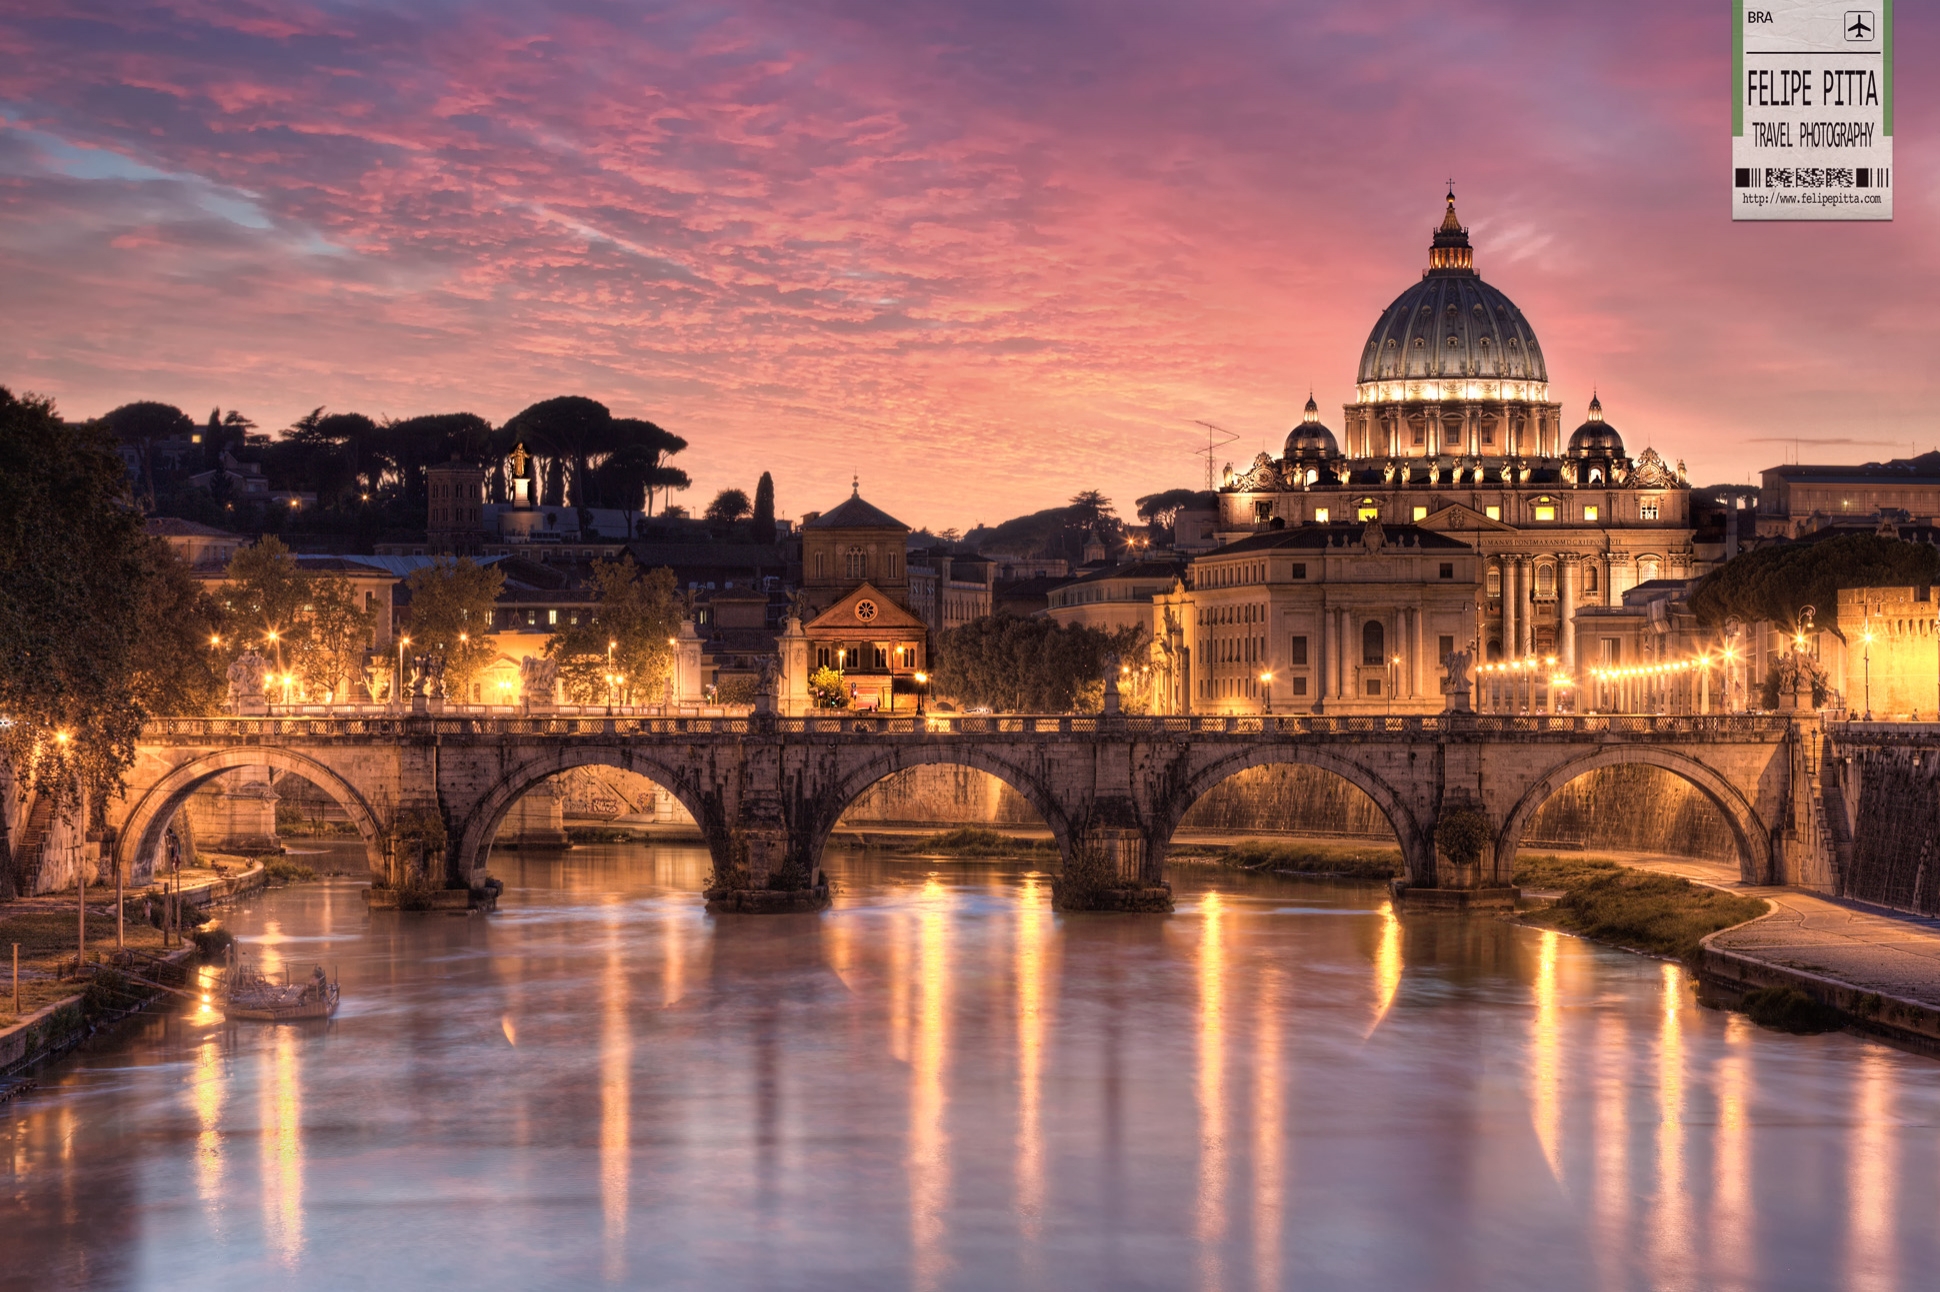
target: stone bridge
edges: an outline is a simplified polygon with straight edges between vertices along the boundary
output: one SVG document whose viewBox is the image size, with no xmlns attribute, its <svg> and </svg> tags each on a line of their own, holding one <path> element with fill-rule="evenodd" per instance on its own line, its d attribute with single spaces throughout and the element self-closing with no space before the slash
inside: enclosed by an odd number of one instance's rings
<svg viewBox="0 0 1940 1292">
<path fill-rule="evenodd" d="M 814 875 L 825 840 L 847 807 L 872 784 L 903 769 L 938 763 L 964 764 L 998 777 L 1031 803 L 1054 835 L 1067 864 L 1079 848 L 1102 848 L 1126 881 L 1161 882 L 1169 841 L 1186 811 L 1215 784 L 1246 769 L 1284 763 L 1316 767 L 1345 778 L 1373 800 L 1394 830 L 1413 884 L 1450 883 L 1451 870 L 1432 842 L 1438 817 L 1459 806 L 1482 811 L 1496 831 L 1493 853 L 1483 858 L 1479 884 L 1507 883 L 1523 831 L 1544 801 L 1578 776 L 1601 768 L 1642 763 L 1684 778 L 1716 805 L 1736 839 L 1743 873 L 1749 882 L 1825 884 L 1810 803 L 1823 733 L 1816 715 L 1564 716 L 1448 714 L 1432 716 L 1030 716 L 637 718 L 440 716 L 174 719 L 149 723 L 122 799 L 109 806 L 106 849 L 116 864 L 140 871 L 161 849 L 169 823 L 195 790 L 226 771 L 259 766 L 303 777 L 333 797 L 354 821 L 380 884 L 482 885 L 493 839 L 512 804 L 544 778 L 591 764 L 638 773 L 669 790 L 701 824 L 719 874 L 742 873 L 757 888 L 778 868 Z"/>
</svg>

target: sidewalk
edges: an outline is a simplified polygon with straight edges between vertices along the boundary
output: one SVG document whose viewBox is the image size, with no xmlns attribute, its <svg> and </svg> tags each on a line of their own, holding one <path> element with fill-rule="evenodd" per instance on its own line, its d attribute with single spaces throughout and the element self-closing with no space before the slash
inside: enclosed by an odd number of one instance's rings
<svg viewBox="0 0 1940 1292">
<path fill-rule="evenodd" d="M 1869 1016 L 1882 1026 L 1896 1019 L 1925 1047 L 1940 1030 L 1940 920 L 1902 914 L 1787 888 L 1748 886 L 1740 883 L 1734 866 L 1691 859 L 1641 858 L 1627 863 L 1769 900 L 1775 908 L 1768 916 L 1710 936 L 1705 947 L 1729 959 L 1787 974 L 1805 988 L 1830 985 L 1920 1008 Z M 1750 986 L 1749 977 L 1729 974 Z"/>
</svg>

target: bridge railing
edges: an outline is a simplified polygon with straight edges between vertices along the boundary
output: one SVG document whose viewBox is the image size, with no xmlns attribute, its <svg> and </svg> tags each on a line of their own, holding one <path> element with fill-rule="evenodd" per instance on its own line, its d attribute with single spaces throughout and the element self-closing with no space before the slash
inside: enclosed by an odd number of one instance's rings
<svg viewBox="0 0 1940 1292">
<path fill-rule="evenodd" d="M 770 720 L 780 733 L 814 736 L 1126 736 L 1219 735 L 1263 738 L 1340 737 L 1393 738 L 1591 736 L 1698 737 L 1709 735 L 1778 736 L 1788 730 L 1789 718 L 1775 714 L 1653 715 L 1443 714 L 1421 715 L 1188 715 L 950 714 L 921 715 L 825 714 Z M 744 734 L 764 729 L 760 717 L 491 715 L 279 716 L 154 719 L 144 726 L 144 739 L 389 738 L 436 736 L 560 736 L 649 737 Z"/>
</svg>

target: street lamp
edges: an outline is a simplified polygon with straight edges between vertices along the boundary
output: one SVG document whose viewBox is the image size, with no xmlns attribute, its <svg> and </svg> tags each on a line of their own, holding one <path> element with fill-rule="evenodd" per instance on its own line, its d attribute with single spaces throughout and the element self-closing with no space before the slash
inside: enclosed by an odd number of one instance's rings
<svg viewBox="0 0 1940 1292">
<path fill-rule="evenodd" d="M 1264 706 L 1264 712 L 1268 715 L 1272 714 L 1271 701 L 1271 684 L 1274 674 L 1270 671 L 1263 671 L 1258 677 L 1263 686 Z"/>
<path fill-rule="evenodd" d="M 1398 682 L 1399 667 L 1402 661 L 1401 656 L 1397 653 L 1390 657 L 1388 664 L 1387 709 L 1388 714 L 1392 716 L 1394 695 Z"/>
<path fill-rule="evenodd" d="M 924 712 L 924 698 L 929 676 L 925 671 L 918 670 L 913 675 L 918 687 L 917 698 L 917 716 L 922 716 Z"/>
<path fill-rule="evenodd" d="M 1862 635 L 1864 646 L 1863 658 L 1865 683 L 1865 720 L 1871 722 L 1872 718 L 1870 703 L 1870 646 L 1875 638 L 1868 620 Z"/>
<path fill-rule="evenodd" d="M 401 635 L 397 641 L 397 671 L 395 675 L 392 691 L 393 702 L 397 704 L 402 709 L 404 682 L 403 665 L 404 648 L 410 644 L 411 640 L 408 636 Z"/>
</svg>

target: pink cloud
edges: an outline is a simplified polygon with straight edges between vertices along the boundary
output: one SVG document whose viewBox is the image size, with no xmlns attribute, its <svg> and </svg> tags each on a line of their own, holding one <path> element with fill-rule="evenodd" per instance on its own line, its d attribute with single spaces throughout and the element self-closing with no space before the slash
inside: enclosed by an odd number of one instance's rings
<svg viewBox="0 0 1940 1292">
<path fill-rule="evenodd" d="M 570 5 L 460 4 L 403 10 L 340 4 L 17 5 L 0 23 L 0 103 L 0 272 L 36 325 L 0 339 L 0 381 L 50 392 L 81 415 L 139 396 L 240 407 L 277 424 L 320 404 L 397 415 L 464 407 L 497 419 L 552 393 L 583 392 L 687 434 L 698 496 L 771 468 L 793 513 L 828 504 L 858 469 L 871 496 L 915 522 L 968 525 L 1101 486 L 1118 499 L 1193 481 L 1198 417 L 1242 433 L 1234 452 L 1276 447 L 1310 387 L 1337 411 L 1375 315 L 1419 273 L 1444 177 L 1455 173 L 1483 271 L 1533 319 L 1572 417 L 1595 383 L 1625 434 L 1688 461 L 1699 478 L 1738 478 L 1771 462 L 1775 427 L 1933 442 L 1934 189 L 1910 181 L 1891 226 L 1733 226 L 1725 217 L 1727 19 L 1684 6 L 1398 5 L 709 6 L 637 8 L 588 2 Z M 1922 15 L 1901 14 L 1900 174 L 1932 175 L 1933 108 L 1912 91 Z"/>
</svg>

